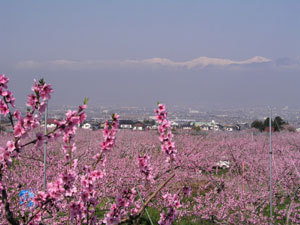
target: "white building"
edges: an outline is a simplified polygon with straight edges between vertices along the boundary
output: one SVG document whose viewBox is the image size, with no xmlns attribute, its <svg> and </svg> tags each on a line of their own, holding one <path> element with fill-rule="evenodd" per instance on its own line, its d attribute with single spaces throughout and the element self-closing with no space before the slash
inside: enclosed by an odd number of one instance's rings
<svg viewBox="0 0 300 225">
<path fill-rule="evenodd" d="M 82 128 L 85 129 L 91 129 L 92 128 L 91 124 L 87 123 L 83 124 Z"/>
</svg>

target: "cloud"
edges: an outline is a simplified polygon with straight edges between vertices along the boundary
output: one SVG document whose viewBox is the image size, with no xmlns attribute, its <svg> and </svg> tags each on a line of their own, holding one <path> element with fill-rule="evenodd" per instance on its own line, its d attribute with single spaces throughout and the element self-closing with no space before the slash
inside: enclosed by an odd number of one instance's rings
<svg viewBox="0 0 300 225">
<path fill-rule="evenodd" d="M 273 60 L 260 56 L 256 56 L 249 59 L 240 61 L 235 61 L 230 59 L 222 58 L 217 58 L 201 57 L 197 58 L 187 61 L 176 62 L 166 58 L 152 58 L 140 60 L 90 60 L 80 61 L 64 59 L 61 59 L 45 61 L 28 60 L 19 62 L 16 64 L 17 69 L 27 69 L 31 70 L 40 69 L 49 69 L 58 70 L 62 69 L 69 70 L 94 70 L 106 68 L 122 68 L 126 67 L 130 68 L 135 67 L 147 67 L 152 66 L 156 67 L 179 68 L 190 69 L 197 68 L 201 69 L 209 66 L 224 67 L 234 65 L 247 65 L 268 63 Z"/>
<path fill-rule="evenodd" d="M 164 58 L 154 58 L 143 60 L 128 60 L 126 61 L 130 63 L 147 64 L 156 64 L 166 66 L 185 67 L 189 69 L 196 67 L 216 66 L 240 65 L 246 64 L 259 63 L 269 62 L 272 60 L 259 56 L 257 56 L 250 59 L 242 61 L 234 61 L 229 59 L 219 58 L 200 57 L 189 61 L 179 62 L 175 62 L 171 60 Z"/>
<path fill-rule="evenodd" d="M 271 62 L 271 60 L 260 56 L 255 56 L 255 57 L 242 61 L 235 61 L 228 59 L 221 58 L 217 58 L 201 57 L 187 61 L 181 62 L 175 62 L 169 59 L 165 58 L 154 58 L 142 60 L 128 60 L 125 62 L 132 63 L 141 64 L 158 65 L 174 67 L 184 67 L 189 69 L 197 67 L 218 66 L 240 65 L 244 65 L 258 63 L 262 63 Z"/>
</svg>

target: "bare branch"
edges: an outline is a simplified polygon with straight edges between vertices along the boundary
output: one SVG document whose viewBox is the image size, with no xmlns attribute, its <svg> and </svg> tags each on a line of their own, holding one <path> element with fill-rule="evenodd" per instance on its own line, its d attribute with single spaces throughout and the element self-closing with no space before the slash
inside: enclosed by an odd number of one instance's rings
<svg viewBox="0 0 300 225">
<path fill-rule="evenodd" d="M 159 185 L 155 192 L 152 193 L 145 202 L 141 208 L 136 215 L 132 216 L 130 216 L 121 220 L 120 224 L 135 220 L 136 219 L 137 219 L 141 216 L 148 205 L 152 200 L 158 193 L 161 189 L 165 187 L 165 186 L 175 175 L 175 173 L 173 173 L 169 178 Z"/>
</svg>

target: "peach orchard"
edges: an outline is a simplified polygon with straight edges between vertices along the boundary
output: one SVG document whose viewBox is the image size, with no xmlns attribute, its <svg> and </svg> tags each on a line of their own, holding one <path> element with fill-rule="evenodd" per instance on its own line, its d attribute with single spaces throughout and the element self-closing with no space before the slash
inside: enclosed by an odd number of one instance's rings
<svg viewBox="0 0 300 225">
<path fill-rule="evenodd" d="M 9 79 L 4 75 L 0 75 L 0 113 L 10 121 L 13 133 L 1 133 L 0 152 L 1 224 L 139 224 L 147 209 L 153 208 L 160 212 L 160 218 L 155 222 L 161 225 L 179 222 L 184 218 L 189 218 L 191 223 L 200 224 L 204 222 L 208 224 L 267 224 L 271 222 L 278 224 L 300 224 L 300 134 L 296 133 L 281 132 L 273 135 L 273 218 L 269 218 L 269 194 L 268 139 L 264 133 L 252 133 L 248 131 L 232 133 L 220 132 L 203 134 L 198 132 L 180 131 L 172 131 L 165 104 L 159 104 L 155 112 L 159 126 L 157 131 L 140 131 L 118 130 L 119 115 L 113 114 L 111 120 L 106 121 L 103 131 L 90 131 L 79 128 L 86 118 L 85 109 L 87 105 L 87 100 L 75 111 L 67 111 L 64 119 L 56 121 L 56 127 L 44 134 L 41 126 L 42 116 L 53 91 L 51 86 L 42 80 L 35 81 L 26 103 L 28 110 L 24 115 L 15 107 L 13 94 L 8 87 Z M 48 145 L 47 164 L 47 188 L 43 189 L 43 145 L 46 141 Z M 224 167 L 219 166 L 222 161 L 228 162 L 228 166 Z"/>
</svg>

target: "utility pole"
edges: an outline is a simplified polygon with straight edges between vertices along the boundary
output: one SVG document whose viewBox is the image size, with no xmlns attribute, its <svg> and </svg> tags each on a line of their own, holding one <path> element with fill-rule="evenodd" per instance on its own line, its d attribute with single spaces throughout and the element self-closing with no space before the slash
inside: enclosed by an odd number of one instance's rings
<svg viewBox="0 0 300 225">
<path fill-rule="evenodd" d="M 270 137 L 269 135 L 270 147 L 269 153 L 270 159 L 270 224 L 272 225 L 272 110 L 270 107 L 269 127 L 269 133 Z"/>
<path fill-rule="evenodd" d="M 45 111 L 44 115 L 45 113 L 44 132 L 45 137 L 44 142 L 44 183 L 43 181 L 44 189 L 45 193 L 47 189 L 46 187 L 47 183 L 46 178 L 46 170 L 47 166 L 46 168 L 47 152 L 47 136 L 46 138 L 47 132 L 47 128 L 48 112 L 48 101 L 46 101 L 46 107 Z"/>
</svg>

